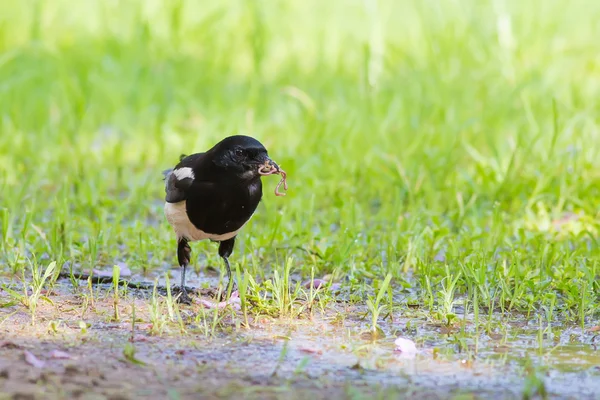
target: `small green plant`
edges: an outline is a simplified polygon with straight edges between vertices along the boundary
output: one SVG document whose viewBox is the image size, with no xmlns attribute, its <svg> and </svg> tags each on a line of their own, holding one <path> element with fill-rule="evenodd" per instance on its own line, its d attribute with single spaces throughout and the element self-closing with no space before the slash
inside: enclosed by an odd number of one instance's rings
<svg viewBox="0 0 600 400">
<path fill-rule="evenodd" d="M 79 321 L 78 324 L 79 327 L 82 335 L 86 335 L 88 332 L 89 325 L 84 321 Z"/>
<path fill-rule="evenodd" d="M 203 307 L 201 307 L 198 312 L 196 316 L 194 321 L 197 328 L 203 336 L 208 337 L 211 335 L 211 328 L 208 321 L 207 310 Z"/>
<path fill-rule="evenodd" d="M 126 361 L 127 361 L 133 364 L 141 366 L 146 366 L 146 363 L 140 360 L 136 357 L 136 353 L 137 351 L 135 345 L 129 342 L 124 345 L 123 351 L 123 355 Z"/>
<path fill-rule="evenodd" d="M 120 321 L 119 308 L 119 285 L 120 271 L 119 267 L 115 265 L 113 268 L 113 311 L 114 309 L 113 320 L 116 321 Z"/>
<path fill-rule="evenodd" d="M 10 214 L 8 208 L 0 208 L 0 231 L 1 235 L 0 237 L 2 246 L 2 250 L 5 255 L 9 247 L 10 219 Z"/>
<path fill-rule="evenodd" d="M 215 337 L 217 332 L 217 329 L 221 323 L 224 316 L 224 314 L 220 313 L 219 307 L 215 307 L 207 311 L 207 313 L 210 313 L 212 317 L 211 321 L 210 330 L 210 336 Z"/>
<path fill-rule="evenodd" d="M 148 260 L 148 256 L 147 258 L 148 252 L 149 238 L 145 235 L 143 231 L 140 231 L 138 237 L 138 248 L 136 254 L 139 259 L 138 261 L 144 275 L 147 275 L 149 265 Z"/>
<path fill-rule="evenodd" d="M 428 275 L 424 275 L 423 279 L 424 281 L 424 286 L 426 290 L 427 297 L 426 298 L 426 302 L 430 312 L 434 312 L 435 297 L 434 295 L 431 281 Z"/>
<path fill-rule="evenodd" d="M 545 383 L 543 377 L 543 369 L 535 365 L 531 359 L 527 359 L 525 366 L 525 372 L 526 374 L 524 387 L 522 395 L 524 400 L 531 400 L 535 398 L 540 398 L 544 400 L 548 399 L 548 394 Z"/>
<path fill-rule="evenodd" d="M 132 299 L 131 308 L 132 306 L 131 327 L 131 332 L 130 341 L 133 343 L 135 340 L 136 317 L 135 299 Z"/>
<path fill-rule="evenodd" d="M 293 262 L 293 258 L 288 258 L 284 266 L 283 275 L 276 269 L 273 273 L 273 279 L 265 281 L 265 289 L 270 292 L 275 310 L 279 316 L 283 316 L 292 317 L 296 316 L 299 310 L 294 308 L 294 304 L 298 296 L 300 290 L 300 286 L 298 283 L 292 291 L 290 284 L 290 273 Z"/>
<path fill-rule="evenodd" d="M 92 282 L 92 278 L 90 275 L 87 280 L 87 284 L 89 295 L 90 302 L 91 307 L 95 307 L 94 291 L 93 288 Z"/>
<path fill-rule="evenodd" d="M 305 371 L 306 367 L 310 362 L 311 358 L 307 356 L 304 356 L 299 362 L 295 368 L 293 374 L 295 376 L 297 376 L 301 374 Z"/>
<path fill-rule="evenodd" d="M 378 321 L 381 314 L 384 313 L 388 306 L 384 304 L 380 304 L 383 299 L 392 278 L 392 274 L 388 273 L 383 281 L 380 286 L 376 297 L 369 295 L 366 301 L 369 310 L 371 314 L 371 333 L 373 338 L 377 339 L 382 333 L 381 329 L 379 328 Z"/>
<path fill-rule="evenodd" d="M 457 285 L 457 283 L 460 278 L 460 273 L 453 277 L 450 272 L 448 266 L 446 266 L 446 275 L 442 281 L 442 288 L 439 293 L 440 299 L 439 303 L 441 319 L 444 319 L 447 325 L 451 325 L 454 320 L 456 319 L 456 315 L 453 311 L 454 303 L 454 295 Z"/>
<path fill-rule="evenodd" d="M 103 232 L 101 230 L 97 235 L 97 236 L 89 239 L 87 245 L 88 243 L 88 249 L 89 259 L 90 271 L 94 268 L 98 259 L 99 248 L 101 245 L 103 236 Z"/>
<path fill-rule="evenodd" d="M 53 320 L 48 323 L 48 327 L 47 329 L 48 333 L 53 334 L 51 335 L 57 334 L 61 331 L 60 330 L 62 322 L 60 321 Z"/>
<path fill-rule="evenodd" d="M 248 300 L 247 296 L 249 285 L 249 281 L 250 277 L 247 271 L 242 275 L 241 271 L 242 267 L 237 262 L 236 267 L 236 276 L 238 284 L 238 291 L 240 299 L 241 307 L 244 319 L 244 325 L 249 328 L 248 311 Z"/>
<path fill-rule="evenodd" d="M 275 377 L 281 366 L 285 360 L 286 357 L 289 351 L 289 338 L 285 338 L 282 348 L 280 352 L 279 357 L 272 373 L 271 374 L 272 377 Z"/>
<path fill-rule="evenodd" d="M 168 314 L 165 313 L 165 307 L 164 300 L 158 296 L 157 289 L 158 279 L 155 279 L 152 295 L 150 300 L 149 311 L 151 326 L 150 333 L 153 335 L 162 335 L 166 328 L 168 320 Z"/>
<path fill-rule="evenodd" d="M 537 344 L 538 342 L 538 353 L 540 356 L 543 355 L 544 351 L 544 338 L 545 330 L 543 324 L 543 318 L 540 314 L 538 317 Z"/>
<path fill-rule="evenodd" d="M 168 274 L 165 274 L 165 283 L 167 291 L 167 308 L 170 321 L 176 321 L 179 325 L 180 330 L 182 333 L 186 332 L 185 325 L 182 318 L 180 313 L 179 306 L 172 294 L 169 276 Z"/>
<path fill-rule="evenodd" d="M 49 298 L 41 294 L 43 288 L 48 279 L 53 276 L 56 266 L 56 262 L 51 262 L 46 268 L 42 274 L 41 268 L 38 268 L 34 262 L 30 263 L 31 267 L 32 279 L 29 287 L 31 291 L 30 295 L 27 294 L 27 286 L 25 289 L 25 296 L 22 298 L 26 300 L 25 305 L 29 308 L 31 315 L 31 321 L 32 325 L 35 324 L 36 314 L 38 303 L 40 299 L 44 300 L 50 303 L 53 303 Z"/>
<path fill-rule="evenodd" d="M 311 266 L 310 284 L 307 295 L 306 304 L 306 308 L 307 308 L 310 315 L 312 318 L 314 304 L 317 297 L 317 295 L 320 291 L 320 288 L 315 289 L 314 284 L 315 275 L 314 272 L 314 265 L 312 268 Z"/>
<path fill-rule="evenodd" d="M 173 321 L 175 317 L 175 299 L 172 294 L 169 276 L 168 274 L 165 274 L 165 282 L 167 294 L 167 298 L 166 301 L 169 320 Z"/>
</svg>

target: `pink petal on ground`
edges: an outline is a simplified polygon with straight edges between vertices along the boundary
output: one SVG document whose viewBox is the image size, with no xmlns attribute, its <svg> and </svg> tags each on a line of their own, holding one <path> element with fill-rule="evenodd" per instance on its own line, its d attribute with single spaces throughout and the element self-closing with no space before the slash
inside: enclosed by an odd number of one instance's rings
<svg viewBox="0 0 600 400">
<path fill-rule="evenodd" d="M 50 352 L 49 357 L 55 359 L 70 359 L 72 358 L 70 354 L 63 351 L 58 350 L 54 350 Z"/>
<path fill-rule="evenodd" d="M 415 344 L 412 340 L 400 337 L 395 340 L 396 349 L 395 350 L 400 352 L 406 355 L 414 355 L 418 353 L 418 351 Z"/>
<path fill-rule="evenodd" d="M 25 350 L 24 353 L 25 360 L 26 362 L 34 367 L 39 368 L 43 368 L 45 364 L 45 362 L 39 359 L 29 351 Z"/>
<path fill-rule="evenodd" d="M 228 300 L 217 303 L 211 302 L 207 300 L 201 299 L 199 301 L 200 304 L 206 308 L 213 309 L 217 308 L 222 309 L 228 306 L 228 305 L 232 305 L 235 309 L 240 309 L 241 300 L 240 300 L 238 291 L 234 291 Z"/>
</svg>

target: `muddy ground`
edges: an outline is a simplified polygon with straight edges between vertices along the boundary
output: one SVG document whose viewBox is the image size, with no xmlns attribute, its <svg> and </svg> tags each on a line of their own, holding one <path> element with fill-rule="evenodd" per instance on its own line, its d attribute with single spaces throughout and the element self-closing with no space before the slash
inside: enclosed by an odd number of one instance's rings
<svg viewBox="0 0 600 400">
<path fill-rule="evenodd" d="M 181 323 L 167 322 L 159 334 L 151 322 L 151 292 L 133 291 L 119 301 L 119 319 L 115 320 L 113 293 L 107 288 L 97 288 L 94 304 L 86 303 L 86 297 L 68 290 L 69 281 L 62 281 L 62 289 L 48 293 L 48 300 L 39 302 L 34 326 L 30 310 L 3 289 L 0 293 L 0 399 L 189 399 L 193 398 L 298 399 L 368 398 L 471 399 L 541 397 L 584 399 L 600 398 L 600 355 L 595 349 L 593 331 L 572 327 L 556 330 L 556 335 L 545 338 L 545 350 L 541 353 L 533 325 L 521 321 L 509 329 L 498 326 L 497 333 L 478 333 L 475 350 L 470 334 L 466 349 L 455 344 L 456 331 L 421 317 L 408 309 L 396 311 L 380 325 L 387 337 L 374 341 L 366 334 L 368 317 L 364 308 L 343 301 L 335 302 L 325 311 L 293 318 L 251 317 L 247 328 L 239 311 L 228 309 L 216 313 L 197 304 L 180 307 Z M 395 351 L 394 339 L 399 335 L 415 340 L 420 351 L 415 357 Z M 215 329 L 211 328 L 214 315 L 222 319 Z M 532 359 L 539 368 L 528 368 L 527 359 Z M 132 311 L 135 306 L 136 323 L 132 325 Z"/>
</svg>

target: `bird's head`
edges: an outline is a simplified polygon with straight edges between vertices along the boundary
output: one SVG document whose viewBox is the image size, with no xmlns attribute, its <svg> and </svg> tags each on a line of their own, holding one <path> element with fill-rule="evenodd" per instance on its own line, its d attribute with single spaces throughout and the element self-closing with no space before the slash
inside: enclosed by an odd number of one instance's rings
<svg viewBox="0 0 600 400">
<path fill-rule="evenodd" d="M 278 171 L 280 170 L 279 166 L 269 158 L 266 148 L 257 140 L 249 136 L 237 135 L 225 138 L 214 146 L 211 150 L 213 162 L 218 168 L 234 174 L 243 179 L 251 180 L 260 176 L 259 171 L 266 166 L 273 168 Z"/>
</svg>

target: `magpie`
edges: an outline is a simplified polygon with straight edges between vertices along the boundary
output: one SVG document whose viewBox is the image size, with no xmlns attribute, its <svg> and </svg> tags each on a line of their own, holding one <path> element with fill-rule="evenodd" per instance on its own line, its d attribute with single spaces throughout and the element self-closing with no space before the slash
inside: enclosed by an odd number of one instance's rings
<svg viewBox="0 0 600 400">
<path fill-rule="evenodd" d="M 244 225 L 250 220 L 262 198 L 262 187 L 261 176 L 280 173 L 284 182 L 285 173 L 269 156 L 264 146 L 257 140 L 248 136 L 237 135 L 224 138 L 207 152 L 188 155 L 182 155 L 179 162 L 174 168 L 163 172 L 165 179 L 165 203 L 164 210 L 166 218 L 175 233 L 177 241 L 177 259 L 182 270 L 179 301 L 190 305 L 191 299 L 186 292 L 185 283 L 186 269 L 190 262 L 191 250 L 189 243 L 206 239 L 219 243 L 218 254 L 224 261 L 227 271 L 228 280 L 225 293 L 229 293 L 232 282 L 229 258 L 233 251 L 236 237 Z"/>
</svg>

